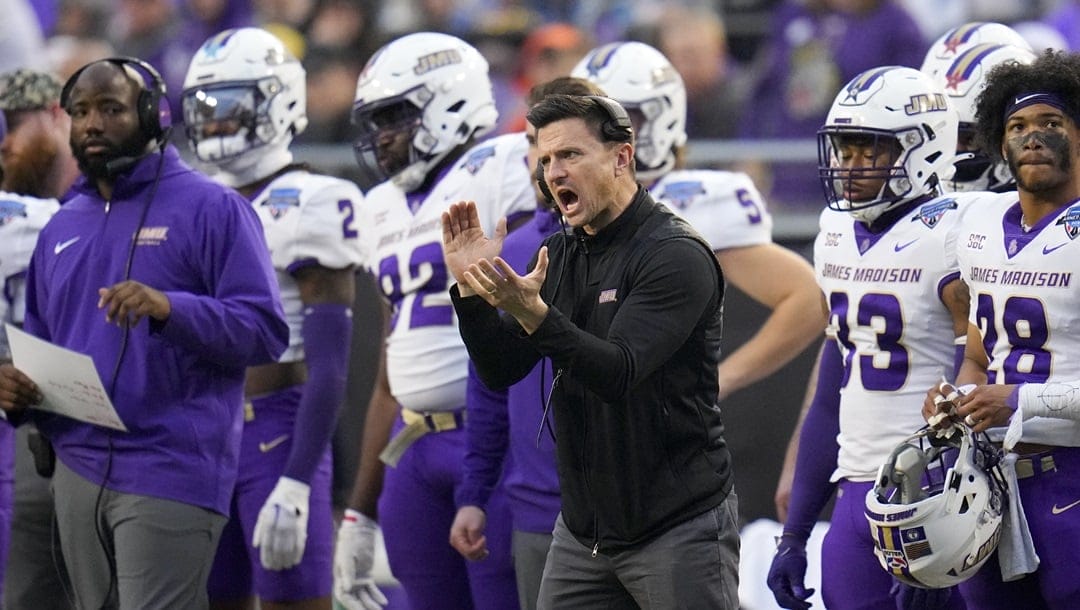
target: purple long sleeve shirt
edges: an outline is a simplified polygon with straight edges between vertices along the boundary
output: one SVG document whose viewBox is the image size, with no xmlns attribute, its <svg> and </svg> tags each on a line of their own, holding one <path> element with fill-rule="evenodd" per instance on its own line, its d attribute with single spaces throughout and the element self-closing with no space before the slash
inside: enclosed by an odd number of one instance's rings
<svg viewBox="0 0 1080 610">
<path fill-rule="evenodd" d="M 467 396 L 468 421 L 464 481 L 457 494 L 457 505 L 485 506 L 501 475 L 508 494 L 514 530 L 550 534 L 561 506 L 554 444 L 548 429 L 540 430 L 543 419 L 544 403 L 553 379 L 550 363 L 545 358 L 527 376 L 506 390 L 494 391 L 484 386 L 470 366 Z M 524 273 L 545 237 L 559 230 L 558 217 L 544 210 L 538 210 L 531 221 L 509 234 L 504 243 L 501 255 L 518 273 Z"/>
<path fill-rule="evenodd" d="M 149 201 L 161 154 L 150 154 L 115 181 L 112 200 L 106 203 L 93 185 L 82 178 L 75 186 L 76 195 L 62 207 L 41 232 L 28 272 L 26 331 L 56 344 L 90 356 L 128 432 L 124 433 L 33 410 L 31 414 L 64 463 L 82 477 L 113 490 L 180 501 L 226 514 L 237 474 L 242 418 L 244 368 L 276 360 L 287 344 L 288 333 L 267 248 L 258 219 L 246 199 L 187 167 L 170 146 L 166 151 L 156 195 Z M 166 322 L 145 319 L 129 331 L 124 350 L 124 330 L 105 321 L 104 311 L 98 308 L 98 289 L 123 281 L 133 234 L 146 205 L 148 209 L 135 246 L 129 278 L 166 293 L 172 310 Z"/>
</svg>

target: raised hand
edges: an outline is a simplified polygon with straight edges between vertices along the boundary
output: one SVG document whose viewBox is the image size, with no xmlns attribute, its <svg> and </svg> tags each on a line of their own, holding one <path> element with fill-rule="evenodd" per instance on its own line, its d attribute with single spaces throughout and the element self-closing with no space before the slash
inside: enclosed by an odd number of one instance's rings
<svg viewBox="0 0 1080 610">
<path fill-rule="evenodd" d="M 463 201 L 452 204 L 442 215 L 443 241 L 443 252 L 447 267 L 459 285 L 459 291 L 464 288 L 471 291 L 463 296 L 471 296 L 472 292 L 464 281 L 464 272 L 471 265 L 483 260 L 491 260 L 500 254 L 507 231 L 506 218 L 500 219 L 494 235 L 490 238 L 484 234 L 480 221 L 475 202 L 469 201 Z"/>
</svg>

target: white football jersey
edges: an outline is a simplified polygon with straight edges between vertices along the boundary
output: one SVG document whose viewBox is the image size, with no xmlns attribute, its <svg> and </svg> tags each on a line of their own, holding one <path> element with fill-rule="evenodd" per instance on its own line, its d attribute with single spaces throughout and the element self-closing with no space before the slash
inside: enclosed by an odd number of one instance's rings
<svg viewBox="0 0 1080 610">
<path fill-rule="evenodd" d="M 738 172 L 703 170 L 678 170 L 666 174 L 649 189 L 654 198 L 688 221 L 711 245 L 714 251 L 726 249 L 771 243 L 772 218 L 767 209 L 763 198 L 748 175 Z"/>
<path fill-rule="evenodd" d="M 513 133 L 486 140 L 460 156 L 436 181 L 430 191 L 407 194 L 389 180 L 368 191 L 361 215 L 363 231 L 364 264 L 377 275 L 380 288 L 393 309 L 386 343 L 386 364 L 391 392 L 402 406 L 419 411 L 444 411 L 464 407 L 468 356 L 457 329 L 457 321 L 448 292 L 453 280 L 443 260 L 441 215 L 451 204 L 464 200 L 475 201 L 485 233 L 492 236 L 499 218 L 535 211 L 536 201 L 530 170 L 526 166 L 527 142 L 523 133 Z"/>
<path fill-rule="evenodd" d="M 875 236 L 847 213 L 825 209 L 820 218 L 820 232 L 815 241 L 814 268 L 829 308 L 828 331 L 841 349 L 844 365 L 840 407 L 839 457 L 833 480 L 844 478 L 855 481 L 873 480 L 879 467 L 897 443 L 926 424 L 920 412 L 926 391 L 944 378 L 953 379 L 955 347 L 952 316 L 941 299 L 940 291 L 949 281 L 959 278 L 954 258 L 957 218 L 966 198 L 950 195 L 934 199 L 910 211 L 889 228 Z"/>
<path fill-rule="evenodd" d="M 1080 203 L 1074 202 L 1045 217 L 1026 233 L 1021 227 L 1022 218 L 1017 193 L 989 194 L 961 216 L 962 229 L 957 245 L 957 255 L 963 279 L 968 285 L 971 298 L 970 322 L 979 328 L 989 360 L 989 383 L 1007 384 L 1070 381 L 1080 378 L 1080 239 Z M 1080 446 L 1080 421 L 1036 417 L 1024 422 L 1021 441 L 1058 446 Z M 987 433 L 995 440 L 1003 440 L 1005 427 L 990 429 Z"/>
<path fill-rule="evenodd" d="M 41 199 L 0 191 L 0 280 L 2 287 L 0 298 L 0 358 L 9 355 L 6 336 L 3 330 L 3 323 L 22 324 L 25 312 L 25 274 L 40 231 L 59 207 L 57 199 Z M 62 243 L 56 246 L 62 249 Z"/>
<path fill-rule="evenodd" d="M 315 264 L 332 270 L 359 266 L 361 261 L 358 214 L 364 200 L 359 190 L 352 182 L 333 177 L 315 174 L 302 170 L 293 170 L 278 176 L 251 201 L 260 218 L 278 280 L 282 303 L 290 331 L 289 346 L 278 361 L 283 362 L 304 360 L 302 335 L 303 308 L 298 285 L 292 273 L 305 266 Z"/>
</svg>

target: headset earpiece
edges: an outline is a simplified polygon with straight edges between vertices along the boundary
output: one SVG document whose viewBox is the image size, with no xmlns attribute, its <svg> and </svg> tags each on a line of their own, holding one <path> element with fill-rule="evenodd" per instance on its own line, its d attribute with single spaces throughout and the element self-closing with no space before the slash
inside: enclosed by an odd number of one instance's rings
<svg viewBox="0 0 1080 610">
<path fill-rule="evenodd" d="M 538 160 L 534 173 L 534 178 L 538 185 L 539 190 L 546 200 L 548 204 L 554 205 L 555 201 L 552 193 L 547 185 L 542 164 Z"/>
<path fill-rule="evenodd" d="M 90 63 L 80 68 L 66 81 L 61 90 L 60 106 L 69 111 L 70 94 L 79 77 L 90 66 L 103 62 L 111 63 L 123 69 L 128 73 L 133 72 L 139 76 L 140 88 L 136 109 L 139 121 L 140 129 L 147 138 L 163 145 L 167 142 L 166 134 L 171 130 L 171 108 L 168 101 L 165 82 L 158 71 L 148 63 L 140 59 L 132 57 L 110 57 Z"/>
<path fill-rule="evenodd" d="M 586 97 L 594 102 L 604 113 L 607 118 L 601 126 L 601 132 L 606 141 L 629 142 L 633 139 L 633 127 L 628 112 L 617 102 L 609 97 L 591 95 Z"/>
</svg>

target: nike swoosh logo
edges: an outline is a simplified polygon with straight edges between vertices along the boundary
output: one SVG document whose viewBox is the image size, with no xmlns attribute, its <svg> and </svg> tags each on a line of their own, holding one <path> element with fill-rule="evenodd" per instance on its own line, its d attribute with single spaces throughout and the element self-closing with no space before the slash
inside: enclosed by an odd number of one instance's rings
<svg viewBox="0 0 1080 610">
<path fill-rule="evenodd" d="M 917 242 L 918 238 L 904 244 L 896 243 L 894 246 L 894 251 L 899 252 L 903 250 Z"/>
<path fill-rule="evenodd" d="M 79 240 L 82 236 L 77 236 L 66 241 L 58 242 L 54 247 L 54 255 L 58 255 L 64 250 Z"/>
<path fill-rule="evenodd" d="M 1052 507 L 1052 514 L 1057 515 L 1067 511 L 1075 507 L 1080 504 L 1080 499 L 1069 504 L 1059 508 L 1056 504 Z"/>
<path fill-rule="evenodd" d="M 259 450 L 264 453 L 268 452 L 280 445 L 289 438 L 289 434 L 285 434 L 266 442 L 259 442 Z"/>
<path fill-rule="evenodd" d="M 1052 247 L 1044 246 L 1042 251 L 1044 255 L 1050 254 L 1052 252 L 1068 244 L 1070 242 L 1065 242 Z"/>
<path fill-rule="evenodd" d="M 1017 105 L 1025 101 L 1042 95 L 1041 93 L 1034 93 L 1036 94 L 1031 94 L 1015 98 L 1013 105 Z"/>
</svg>

